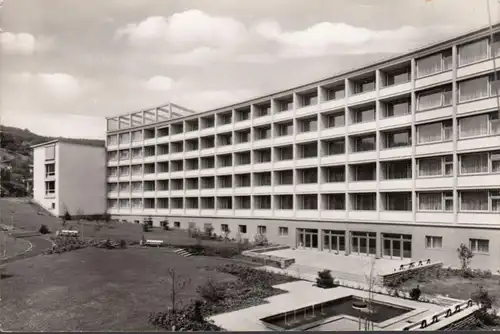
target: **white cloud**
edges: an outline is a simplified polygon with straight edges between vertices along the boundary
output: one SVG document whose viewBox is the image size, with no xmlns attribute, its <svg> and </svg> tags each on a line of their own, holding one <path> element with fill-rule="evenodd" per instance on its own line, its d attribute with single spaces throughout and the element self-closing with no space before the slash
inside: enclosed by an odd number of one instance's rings
<svg viewBox="0 0 500 334">
<path fill-rule="evenodd" d="M 174 82 L 171 78 L 164 76 L 158 76 L 160 75 L 152 77 L 146 82 L 146 88 L 150 90 L 157 91 L 166 91 L 171 89 L 174 83 Z"/>
<path fill-rule="evenodd" d="M 183 12 L 174 14 L 168 18 L 160 16 L 155 16 L 149 17 L 138 23 L 129 24 L 125 27 L 118 29 L 117 34 L 118 38 L 126 37 L 133 45 L 143 46 L 146 42 L 155 42 L 162 41 L 167 45 L 177 50 L 189 50 L 195 47 L 207 46 L 214 47 L 222 47 L 235 44 L 239 42 L 242 36 L 246 36 L 246 29 L 244 25 L 238 21 L 228 17 L 214 16 L 209 15 L 199 10 L 188 10 Z"/>
<path fill-rule="evenodd" d="M 37 42 L 34 36 L 30 34 L 26 33 L 20 33 L 2 32 L 0 35 L 0 43 L 2 50 L 6 53 L 12 54 L 29 55 L 35 52 Z"/>
<path fill-rule="evenodd" d="M 21 87 L 28 89 L 34 88 L 36 89 L 40 88 L 49 92 L 55 97 L 65 100 L 74 98 L 78 96 L 82 90 L 82 85 L 80 81 L 71 75 L 66 73 L 34 73 L 24 72 L 13 76 L 17 80 Z"/>
<path fill-rule="evenodd" d="M 277 21 L 270 20 L 260 22 L 253 28 L 254 32 L 265 39 L 278 43 L 281 47 L 280 56 L 285 57 L 307 57 L 322 56 L 330 54 L 347 54 L 365 52 L 399 52 L 406 51 L 410 48 L 426 38 L 430 32 L 443 32 L 453 28 L 444 26 L 420 28 L 409 26 L 405 26 L 392 30 L 372 30 L 361 27 L 356 27 L 343 23 L 323 22 L 315 24 L 303 30 L 291 31 L 284 31 Z"/>
</svg>

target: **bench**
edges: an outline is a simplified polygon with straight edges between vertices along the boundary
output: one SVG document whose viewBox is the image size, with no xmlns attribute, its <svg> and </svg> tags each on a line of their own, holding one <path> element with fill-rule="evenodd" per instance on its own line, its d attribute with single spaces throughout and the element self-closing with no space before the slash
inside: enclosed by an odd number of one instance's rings
<svg viewBox="0 0 500 334">
<path fill-rule="evenodd" d="M 59 230 L 56 232 L 56 236 L 70 236 L 75 237 L 79 236 L 79 231 L 75 230 Z"/>
<path fill-rule="evenodd" d="M 163 241 L 161 240 L 147 240 L 143 242 L 143 245 L 146 246 L 154 246 L 159 247 L 163 245 Z"/>
</svg>

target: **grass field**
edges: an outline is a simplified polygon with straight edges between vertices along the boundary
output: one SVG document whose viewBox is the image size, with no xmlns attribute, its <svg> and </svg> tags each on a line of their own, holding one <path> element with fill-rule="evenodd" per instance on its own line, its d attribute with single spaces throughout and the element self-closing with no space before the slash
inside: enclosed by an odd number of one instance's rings
<svg viewBox="0 0 500 334">
<path fill-rule="evenodd" d="M 24 252 L 28 250 L 31 246 L 29 242 L 25 240 L 21 239 L 11 238 L 13 237 L 8 236 L 6 232 L 0 232 L 0 259 L 7 258 Z M 4 256 L 4 249 L 5 250 L 5 258 Z"/>
<path fill-rule="evenodd" d="M 234 280 L 234 276 L 208 269 L 230 262 L 222 259 L 207 257 L 184 258 L 161 249 L 130 248 L 123 250 L 108 250 L 88 248 L 59 255 L 43 255 L 9 264 L 7 270 L 13 276 L 2 280 L 1 292 L 0 321 L 4 330 L 25 331 L 74 331 L 83 330 L 90 331 L 113 330 L 156 330 L 147 321 L 149 312 L 166 310 L 170 305 L 169 283 L 167 273 L 169 269 L 175 269 L 178 279 L 189 278 L 190 283 L 180 294 L 178 298 L 185 302 L 197 296 L 196 288 L 211 277 L 216 281 Z"/>
</svg>

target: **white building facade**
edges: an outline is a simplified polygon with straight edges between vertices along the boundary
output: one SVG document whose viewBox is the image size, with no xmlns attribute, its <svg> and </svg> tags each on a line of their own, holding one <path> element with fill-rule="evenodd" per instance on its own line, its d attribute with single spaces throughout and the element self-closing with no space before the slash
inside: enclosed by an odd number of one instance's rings
<svg viewBox="0 0 500 334">
<path fill-rule="evenodd" d="M 70 139 L 60 139 L 33 146 L 33 198 L 36 202 L 56 216 L 62 217 L 67 211 L 71 216 L 82 215 L 103 215 L 106 211 L 106 157 L 105 142 Z"/>
<path fill-rule="evenodd" d="M 429 258 L 453 266 L 458 266 L 457 248 L 464 242 L 474 253 L 472 267 L 498 270 L 500 261 L 500 129 L 497 92 L 500 67 L 500 26 L 495 26 L 493 40 L 488 29 L 480 30 L 385 61 L 354 70 L 317 82 L 208 112 L 194 113 L 173 104 L 107 119 L 108 212 L 119 219 L 136 221 L 150 215 L 157 222 L 166 218 L 175 227 L 186 228 L 196 226 L 201 229 L 209 223 L 218 234 L 226 229 L 250 238 L 258 233 L 266 235 L 269 241 L 307 249 L 357 255 L 420 260 Z"/>
</svg>

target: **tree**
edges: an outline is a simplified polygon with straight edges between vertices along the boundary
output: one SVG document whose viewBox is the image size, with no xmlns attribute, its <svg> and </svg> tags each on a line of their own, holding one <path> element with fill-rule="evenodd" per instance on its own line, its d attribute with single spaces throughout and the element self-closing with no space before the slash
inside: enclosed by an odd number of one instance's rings
<svg viewBox="0 0 500 334">
<path fill-rule="evenodd" d="M 176 306 L 181 302 L 176 299 L 181 291 L 185 289 L 189 285 L 190 281 L 190 278 L 184 279 L 186 278 L 179 277 L 174 269 L 168 269 L 167 279 L 170 284 L 169 284 L 171 303 L 172 307 L 171 308 L 174 315 L 176 312 Z"/>
<path fill-rule="evenodd" d="M 469 268 L 470 262 L 474 255 L 470 249 L 464 244 L 462 243 L 459 248 L 457 248 L 458 257 L 461 264 L 462 273 L 465 275 Z"/>
<path fill-rule="evenodd" d="M 81 236 L 83 239 L 83 221 L 84 211 L 80 208 L 79 207 L 76 211 L 76 214 L 78 218 L 78 221 L 80 225 L 80 230 Z"/>
<path fill-rule="evenodd" d="M 375 264 L 375 259 L 373 258 L 370 263 L 370 269 L 369 273 L 365 276 L 366 283 L 368 288 L 368 296 L 366 302 L 368 311 L 370 314 L 375 312 L 375 310 L 374 305 L 373 307 L 375 297 L 374 293 L 374 289 L 376 282 L 377 278 L 374 274 Z M 370 320 L 366 319 L 365 324 L 365 330 L 373 331 L 373 322 Z"/>
</svg>

